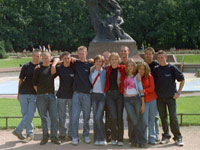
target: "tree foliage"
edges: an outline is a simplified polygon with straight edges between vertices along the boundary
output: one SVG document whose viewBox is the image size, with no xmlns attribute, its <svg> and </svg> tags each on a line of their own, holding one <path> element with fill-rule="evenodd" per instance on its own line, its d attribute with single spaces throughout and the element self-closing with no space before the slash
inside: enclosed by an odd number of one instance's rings
<svg viewBox="0 0 200 150">
<path fill-rule="evenodd" d="M 90 22 L 90 18 L 85 0 L 0 0 L 0 41 L 5 41 L 5 45 L 6 51 L 10 51 L 13 49 L 16 51 L 20 51 L 34 47 L 50 44 L 52 49 L 63 50 L 75 50 L 80 45 L 88 45 L 95 35 L 95 34 Z M 125 22 L 123 29 L 135 39 L 139 46 L 143 43 L 147 46 L 152 46 L 158 49 L 162 48 L 166 49 L 171 47 L 182 48 L 200 48 L 200 13 L 199 8 L 200 4 L 200 0 L 123 0 L 117 0 L 121 5 Z"/>
</svg>

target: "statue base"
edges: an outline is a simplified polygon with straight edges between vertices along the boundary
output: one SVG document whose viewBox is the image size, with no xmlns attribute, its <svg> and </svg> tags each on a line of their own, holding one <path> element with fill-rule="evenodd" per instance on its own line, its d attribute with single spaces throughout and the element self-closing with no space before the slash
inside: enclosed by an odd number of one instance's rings
<svg viewBox="0 0 200 150">
<path fill-rule="evenodd" d="M 115 52 L 120 53 L 120 49 L 122 45 L 128 46 L 130 50 L 130 52 L 129 57 L 133 57 L 133 56 L 138 54 L 137 46 L 135 41 L 133 40 L 122 40 L 118 41 L 110 41 L 94 42 L 90 42 L 88 49 L 88 54 L 87 58 L 94 58 L 96 55 L 101 54 L 102 56 L 103 52 L 108 51 L 112 53 L 113 52 Z"/>
</svg>

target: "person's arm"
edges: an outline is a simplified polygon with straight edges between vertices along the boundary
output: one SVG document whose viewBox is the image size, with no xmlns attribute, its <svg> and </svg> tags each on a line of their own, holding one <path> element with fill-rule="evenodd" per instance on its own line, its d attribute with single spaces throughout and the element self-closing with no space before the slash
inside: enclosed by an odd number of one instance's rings
<svg viewBox="0 0 200 150">
<path fill-rule="evenodd" d="M 154 80 L 153 76 L 149 76 L 150 86 L 149 87 L 144 89 L 144 93 L 150 93 L 154 92 L 155 88 Z"/>
<path fill-rule="evenodd" d="M 38 87 L 36 86 L 34 86 L 34 88 L 37 94 L 37 91 Z"/>
<path fill-rule="evenodd" d="M 182 90 L 184 86 L 185 82 L 185 80 L 182 80 L 180 83 L 178 90 L 179 91 L 175 93 L 173 97 L 175 99 L 179 98 Z"/>
<path fill-rule="evenodd" d="M 141 80 L 140 82 L 137 81 L 138 87 L 139 92 L 141 97 L 141 105 L 140 112 L 143 114 L 145 111 L 145 107 L 144 96 L 144 92 Z M 137 80 L 137 76 L 136 79 Z"/>
<path fill-rule="evenodd" d="M 37 88 L 38 85 L 39 79 L 39 69 L 41 68 L 38 68 L 34 70 L 33 79 L 33 85 L 36 92 L 37 93 L 38 86 Z"/>
<path fill-rule="evenodd" d="M 54 58 L 53 61 L 51 68 L 51 74 L 55 74 L 56 72 L 56 65 L 60 63 L 60 59 L 58 58 Z"/>
<path fill-rule="evenodd" d="M 22 86 L 23 80 L 24 79 L 19 79 L 18 85 L 18 89 L 17 100 L 19 100 L 19 91 L 21 84 Z"/>
<path fill-rule="evenodd" d="M 142 103 L 140 112 L 143 114 L 145 111 L 145 106 L 144 97 L 141 97 L 141 101 Z"/>
</svg>

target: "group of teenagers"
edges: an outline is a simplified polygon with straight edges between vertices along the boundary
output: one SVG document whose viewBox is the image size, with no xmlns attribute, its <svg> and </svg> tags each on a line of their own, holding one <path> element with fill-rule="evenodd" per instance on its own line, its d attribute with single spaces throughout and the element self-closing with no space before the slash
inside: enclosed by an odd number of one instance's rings
<svg viewBox="0 0 200 150">
<path fill-rule="evenodd" d="M 93 112 L 93 122 L 94 144 L 100 146 L 106 145 L 108 141 L 113 145 L 123 146 L 124 124 L 124 119 L 127 119 L 128 125 L 128 135 L 131 146 L 136 147 L 145 148 L 149 144 L 154 145 L 158 143 L 165 144 L 169 142 L 171 137 L 168 126 L 168 109 L 169 115 L 171 132 L 173 132 L 175 144 L 179 146 L 183 146 L 182 135 L 181 135 L 176 112 L 176 100 L 180 95 L 185 82 L 183 73 L 175 66 L 167 62 L 167 56 L 165 51 L 161 50 L 157 52 L 157 61 L 153 60 L 155 51 L 152 47 L 145 48 L 145 61 L 137 64 L 132 58 L 129 58 L 129 48 L 125 45 L 121 47 L 120 53 L 105 51 L 102 55 L 97 55 L 92 59 L 87 60 L 87 49 L 84 45 L 77 48 L 78 59 L 71 57 L 70 52 L 63 52 L 60 58 L 51 59 L 51 55 L 48 51 L 41 54 L 40 50 L 34 49 L 32 56 L 32 60 L 23 66 L 19 75 L 18 98 L 20 104 L 23 117 L 16 129 L 12 133 L 20 139 L 26 142 L 33 140 L 34 136 L 34 129 L 32 121 L 36 111 L 36 106 L 41 118 L 43 136 L 40 145 L 46 144 L 50 138 L 51 142 L 58 145 L 67 140 L 71 140 L 73 145 L 78 145 L 79 141 L 79 122 L 81 111 L 83 115 L 83 141 L 88 144 L 91 143 L 89 124 L 91 109 Z M 58 76 L 60 81 L 57 93 L 55 95 L 54 80 Z M 163 132 L 161 140 L 159 136 L 159 116 L 160 116 Z M 50 135 L 48 131 L 48 113 L 50 120 Z M 123 118 L 124 106 L 127 113 L 127 118 Z M 67 113 L 69 114 L 69 120 L 68 127 L 66 127 Z M 178 89 L 176 87 L 176 80 L 180 82 Z M 26 129 L 26 137 L 22 133 L 23 129 Z M 39 60 L 42 55 L 42 61 Z M 105 116 L 105 124 L 104 121 L 104 114 Z"/>
</svg>

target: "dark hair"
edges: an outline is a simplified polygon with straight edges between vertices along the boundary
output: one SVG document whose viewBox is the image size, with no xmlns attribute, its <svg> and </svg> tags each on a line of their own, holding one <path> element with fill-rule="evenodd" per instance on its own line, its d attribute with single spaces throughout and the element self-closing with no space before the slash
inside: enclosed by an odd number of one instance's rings
<svg viewBox="0 0 200 150">
<path fill-rule="evenodd" d="M 61 56 L 62 59 L 64 56 L 71 56 L 71 55 L 68 51 L 64 51 Z"/>
</svg>

